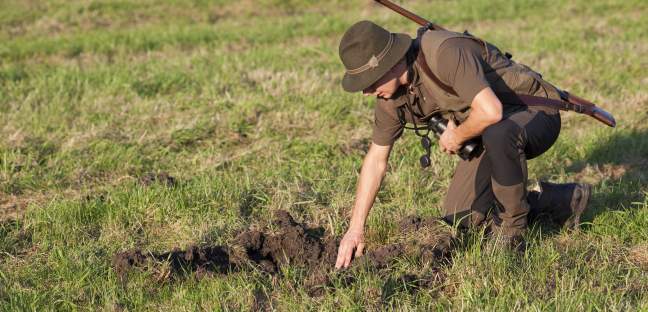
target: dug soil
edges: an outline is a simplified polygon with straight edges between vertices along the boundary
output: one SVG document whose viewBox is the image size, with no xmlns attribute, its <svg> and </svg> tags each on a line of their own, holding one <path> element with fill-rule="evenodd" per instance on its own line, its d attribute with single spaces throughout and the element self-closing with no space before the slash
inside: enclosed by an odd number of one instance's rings
<svg viewBox="0 0 648 312">
<path fill-rule="evenodd" d="M 246 230 L 239 233 L 229 246 L 191 246 L 184 250 L 176 249 L 168 252 L 152 253 L 137 249 L 116 253 L 113 257 L 113 268 L 122 282 L 126 281 L 128 273 L 134 269 L 152 271 L 159 279 L 171 279 L 181 277 L 187 272 L 195 272 L 197 277 L 213 276 L 217 274 L 227 274 L 243 270 L 260 270 L 269 274 L 279 274 L 282 268 L 289 266 L 304 268 L 309 276 L 304 283 L 315 296 L 331 284 L 331 278 L 339 276 L 341 272 L 334 269 L 339 241 L 337 237 L 329 236 L 321 227 L 310 227 L 298 222 L 286 211 L 276 211 L 272 225 L 260 230 Z M 434 218 L 425 219 L 411 215 L 399 222 L 400 236 L 392 244 L 369 246 L 368 251 L 360 258 L 354 259 L 352 267 L 342 272 L 346 276 L 345 280 L 352 282 L 355 270 L 362 268 L 377 271 L 385 271 L 396 260 L 401 258 L 413 259 L 432 268 L 431 275 L 423 276 L 408 273 L 390 284 L 403 285 L 402 279 L 415 286 L 425 286 L 442 281 L 439 266 L 449 261 L 455 240 L 449 229 Z M 386 283 L 385 287 L 393 288 Z"/>
<path fill-rule="evenodd" d="M 176 186 L 177 182 L 176 178 L 170 175 L 166 172 L 149 172 L 142 175 L 139 179 L 140 183 L 145 186 L 150 186 L 154 184 L 158 183 L 167 187 L 171 188 Z"/>
</svg>

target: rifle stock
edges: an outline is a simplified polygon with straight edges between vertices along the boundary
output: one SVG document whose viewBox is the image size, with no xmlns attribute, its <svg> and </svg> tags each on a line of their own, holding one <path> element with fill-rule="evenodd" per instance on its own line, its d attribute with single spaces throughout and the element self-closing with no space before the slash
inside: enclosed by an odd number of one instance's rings
<svg viewBox="0 0 648 312">
<path fill-rule="evenodd" d="M 567 96 L 566 101 L 573 104 L 580 105 L 585 108 L 582 112 L 586 114 L 601 122 L 610 127 L 616 127 L 616 121 L 612 114 L 608 112 L 597 106 L 593 103 L 580 97 L 574 95 L 566 91 Z"/>
<path fill-rule="evenodd" d="M 594 107 L 593 111 L 591 116 L 597 120 L 601 122 L 610 127 L 614 127 L 616 126 L 616 122 L 613 116 L 608 112 L 601 109 L 597 107 Z"/>
</svg>

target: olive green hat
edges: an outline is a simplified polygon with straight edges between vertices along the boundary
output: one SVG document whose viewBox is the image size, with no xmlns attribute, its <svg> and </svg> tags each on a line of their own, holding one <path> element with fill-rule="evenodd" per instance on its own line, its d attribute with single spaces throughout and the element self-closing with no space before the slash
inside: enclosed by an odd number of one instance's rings
<svg viewBox="0 0 648 312">
<path fill-rule="evenodd" d="M 342 86 L 346 92 L 355 92 L 360 91 L 370 86 L 377 81 L 402 59 L 410 47 L 412 40 L 407 34 L 397 33 L 392 33 L 370 21 L 360 21 L 349 28 L 344 35 L 341 40 L 339 48 L 339 55 L 346 69 L 342 82 Z"/>
</svg>

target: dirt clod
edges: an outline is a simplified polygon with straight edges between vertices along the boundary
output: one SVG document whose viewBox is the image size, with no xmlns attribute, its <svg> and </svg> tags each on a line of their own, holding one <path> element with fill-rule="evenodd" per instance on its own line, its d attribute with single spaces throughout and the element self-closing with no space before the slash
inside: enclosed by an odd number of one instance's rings
<svg viewBox="0 0 648 312">
<path fill-rule="evenodd" d="M 157 173 L 153 172 L 149 172 L 140 177 L 139 182 L 145 186 L 150 186 L 155 183 L 159 183 L 167 187 L 171 188 L 176 186 L 177 184 L 176 178 L 170 175 L 166 172 L 161 172 Z"/>
<path fill-rule="evenodd" d="M 305 267 L 312 267 L 318 265 L 332 265 L 337 252 L 337 242 L 331 238 L 322 239 L 311 234 L 313 230 L 297 222 L 285 211 L 278 211 L 275 215 L 274 224 L 280 229 L 275 235 L 254 230 L 241 232 L 235 239 L 235 243 L 244 249 L 249 260 L 260 265 L 263 270 L 269 272 L 276 272 L 281 266 L 290 265 Z"/>
<path fill-rule="evenodd" d="M 340 146 L 340 149 L 344 155 L 349 156 L 357 153 L 360 154 L 366 154 L 368 150 L 371 143 L 369 139 L 363 137 L 363 138 L 354 139 L 347 143 Z"/>
<path fill-rule="evenodd" d="M 259 288 L 255 288 L 253 292 L 254 299 L 252 309 L 254 311 L 270 311 L 270 299 L 267 294 L 263 289 Z"/>
<path fill-rule="evenodd" d="M 411 215 L 402 219 L 399 223 L 399 228 L 402 233 L 407 233 L 414 232 L 427 227 L 433 227 L 438 226 L 442 219 L 433 217 L 423 218 L 415 215 Z"/>
<path fill-rule="evenodd" d="M 0 191 L 0 221 L 19 219 L 24 213 L 27 207 L 30 202 L 29 196 L 19 196 L 12 194 L 8 194 Z"/>
<path fill-rule="evenodd" d="M 226 247 L 218 246 L 207 246 L 203 247 L 191 246 L 184 250 L 175 249 L 169 252 L 161 253 L 146 253 L 139 249 L 132 250 L 116 253 L 113 257 L 112 262 L 116 273 L 120 280 L 125 281 L 128 272 L 135 268 L 145 268 L 149 266 L 155 266 L 160 263 L 168 264 L 172 273 L 177 275 L 184 270 L 188 270 L 196 272 L 198 277 L 202 277 L 207 275 L 211 275 L 215 272 L 220 273 L 228 272 L 233 266 L 229 259 L 229 251 Z"/>
</svg>

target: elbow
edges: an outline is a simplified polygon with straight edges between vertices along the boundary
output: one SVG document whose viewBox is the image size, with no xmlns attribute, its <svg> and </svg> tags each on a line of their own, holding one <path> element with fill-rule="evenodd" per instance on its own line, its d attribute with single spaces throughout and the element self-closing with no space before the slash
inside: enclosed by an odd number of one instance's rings
<svg viewBox="0 0 648 312">
<path fill-rule="evenodd" d="M 501 110 L 486 110 L 488 111 L 483 111 L 478 115 L 479 117 L 480 123 L 481 123 L 483 127 L 487 127 L 491 125 L 495 124 L 502 120 L 503 116 Z"/>
<path fill-rule="evenodd" d="M 502 120 L 503 116 L 502 111 L 501 109 L 490 113 L 487 118 L 489 124 L 494 124 Z"/>
<path fill-rule="evenodd" d="M 472 102 L 471 107 L 477 111 L 478 115 L 485 125 L 489 125 L 494 124 L 502 120 L 503 116 L 503 105 L 492 90 L 491 88 L 485 88 L 476 95 Z"/>
<path fill-rule="evenodd" d="M 494 124 L 502 120 L 503 116 L 503 109 L 501 103 L 496 103 L 500 105 L 490 105 L 484 109 L 481 115 L 483 116 L 484 123 L 488 125 Z"/>
</svg>

